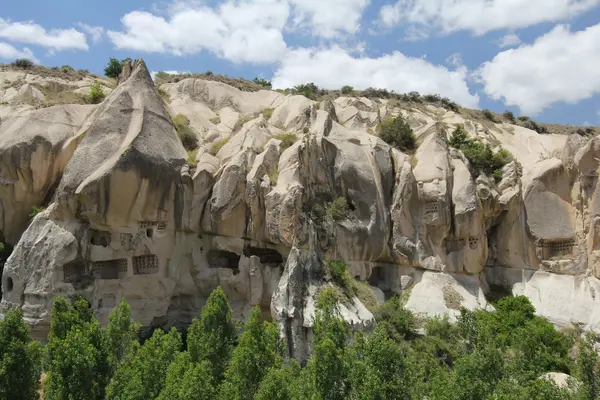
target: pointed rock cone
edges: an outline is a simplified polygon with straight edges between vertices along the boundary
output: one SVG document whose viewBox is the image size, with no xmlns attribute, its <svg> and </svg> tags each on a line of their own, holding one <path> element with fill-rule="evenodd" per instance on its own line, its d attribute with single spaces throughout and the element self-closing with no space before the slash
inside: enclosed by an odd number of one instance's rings
<svg viewBox="0 0 600 400">
<path fill-rule="evenodd" d="M 58 199 L 62 209 L 69 214 L 96 220 L 100 223 L 127 223 L 134 219 L 140 220 L 163 221 L 179 207 L 171 207 L 181 185 L 180 171 L 186 160 L 187 154 L 180 141 L 167 111 L 156 90 L 148 70 L 143 60 L 136 60 L 132 67 L 129 60 L 119 80 L 120 84 L 107 98 L 80 131 L 83 138 L 67 167 L 58 190 Z"/>
</svg>

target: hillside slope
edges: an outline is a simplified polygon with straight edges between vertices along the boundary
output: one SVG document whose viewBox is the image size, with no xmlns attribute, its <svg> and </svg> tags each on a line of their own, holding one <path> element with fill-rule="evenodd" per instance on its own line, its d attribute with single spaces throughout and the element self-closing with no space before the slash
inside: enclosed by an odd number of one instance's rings
<svg viewBox="0 0 600 400">
<path fill-rule="evenodd" d="M 265 317 L 278 322 L 296 358 L 307 357 L 316 294 L 325 286 L 339 284 L 327 261 L 344 260 L 356 290 L 339 290 L 343 317 L 357 329 L 370 329 L 375 321 L 369 308 L 390 295 L 405 295 L 407 307 L 416 313 L 457 315 L 461 306 L 472 309 L 489 307 L 485 295 L 500 288 L 529 297 L 539 313 L 560 326 L 574 323 L 600 332 L 597 292 L 600 288 L 598 181 L 600 139 L 594 136 L 543 134 L 506 122 L 494 123 L 471 111 L 456 112 L 431 104 L 409 104 L 388 99 L 343 96 L 319 102 L 300 96 L 265 90 L 244 91 L 219 81 L 188 77 L 161 84 L 157 91 L 143 61 L 136 61 L 101 105 L 60 105 L 38 108 L 15 97 L 16 88 L 3 89 L 7 104 L 0 105 L 0 239 L 16 246 L 3 271 L 1 310 L 19 305 L 38 336 L 46 335 L 53 296 L 85 296 L 103 321 L 122 297 L 130 303 L 134 318 L 146 326 L 186 325 L 197 315 L 209 293 L 219 284 L 225 290 L 238 316 L 244 318 L 252 305 L 261 305 Z M 476 173 L 463 153 L 448 144 L 457 124 L 463 124 L 468 136 L 511 152 L 516 159 L 503 167 L 501 179 Z M 415 133 L 417 148 L 408 154 L 391 147 L 375 135 L 379 122 L 403 114 Z M 190 121 L 182 127 L 196 139 L 199 148 L 186 154 L 171 120 Z M 31 207 L 48 206 L 27 226 Z"/>
</svg>

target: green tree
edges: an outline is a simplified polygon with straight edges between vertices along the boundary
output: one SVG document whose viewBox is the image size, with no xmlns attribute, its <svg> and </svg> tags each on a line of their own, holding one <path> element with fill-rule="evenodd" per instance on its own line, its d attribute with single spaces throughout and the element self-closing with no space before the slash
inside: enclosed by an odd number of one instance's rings
<svg viewBox="0 0 600 400">
<path fill-rule="evenodd" d="M 39 387 L 41 352 L 39 343 L 31 340 L 20 309 L 11 309 L 6 313 L 4 318 L 0 323 L 0 400 L 32 400 L 38 398 L 37 391 Z"/>
<path fill-rule="evenodd" d="M 223 377 L 224 372 L 231 357 L 233 346 L 236 336 L 236 330 L 233 322 L 232 311 L 227 298 L 222 288 L 218 287 L 210 295 L 202 311 L 201 320 L 195 319 L 188 329 L 187 344 L 192 362 L 197 363 L 205 360 L 210 362 L 213 378 L 216 383 L 220 383 Z"/>
<path fill-rule="evenodd" d="M 416 327 L 416 321 L 414 315 L 409 311 L 405 309 L 399 296 L 394 296 L 379 307 L 375 314 L 375 318 L 379 325 L 386 333 L 390 338 L 398 342 L 406 338 L 410 338 L 414 335 L 414 331 Z"/>
<path fill-rule="evenodd" d="M 111 371 L 111 375 L 115 371 L 118 365 L 125 357 L 132 348 L 132 344 L 137 338 L 139 325 L 132 321 L 131 316 L 131 309 L 124 299 L 109 315 L 109 321 L 105 330 L 105 337 Z"/>
<path fill-rule="evenodd" d="M 272 83 L 270 81 L 264 80 L 266 79 L 256 77 L 251 81 L 254 82 L 256 84 L 266 88 L 270 88 L 272 87 Z"/>
<path fill-rule="evenodd" d="M 267 322 L 261 322 L 261 309 L 257 306 L 251 310 L 250 315 L 245 324 L 237 346 L 234 350 L 231 360 L 225 374 L 225 379 L 221 391 L 221 398 L 231 400 L 251 400 L 258 388 L 263 378 L 271 368 L 281 366 L 283 362 L 283 347 L 277 326 Z"/>
<path fill-rule="evenodd" d="M 88 102 L 92 104 L 97 104 L 101 102 L 102 102 L 105 97 L 104 91 L 103 91 L 102 87 L 98 81 L 95 81 L 90 88 L 90 91 L 88 97 Z"/>
<path fill-rule="evenodd" d="M 106 400 L 138 400 L 155 399 L 163 391 L 168 368 L 178 353 L 182 345 L 181 335 L 173 327 L 168 334 L 160 329 L 156 329 L 151 337 L 141 347 L 138 342 L 133 342 L 132 350 L 123 362 L 118 366 L 106 391 Z"/>
<path fill-rule="evenodd" d="M 341 93 L 345 95 L 351 94 L 353 92 L 354 88 L 352 86 L 346 85 L 341 88 Z"/>
<path fill-rule="evenodd" d="M 577 361 L 578 376 L 583 385 L 582 391 L 584 400 L 594 400 L 600 398 L 600 380 L 598 376 L 600 372 L 600 360 L 598 354 L 594 348 L 596 338 L 593 333 L 587 333 L 584 338 L 579 341 L 579 353 Z"/>
<path fill-rule="evenodd" d="M 293 358 L 288 365 L 281 367 L 276 366 L 270 369 L 263 379 L 254 397 L 254 400 L 288 400 L 293 398 L 295 394 L 294 385 L 300 374 L 300 366 Z"/>
<path fill-rule="evenodd" d="M 115 58 L 110 58 L 109 62 L 108 63 L 104 69 L 104 73 L 106 77 L 111 78 L 117 79 L 121 73 L 122 71 L 123 66 L 123 62 Z"/>
<path fill-rule="evenodd" d="M 204 361 L 197 363 L 192 362 L 188 352 L 183 352 L 178 354 L 168 368 L 164 388 L 157 400 L 211 400 L 215 398 L 215 389 L 213 385 L 212 366 L 208 361 Z"/>
<path fill-rule="evenodd" d="M 351 389 L 350 399 L 376 400 L 384 400 L 405 399 L 410 397 L 409 386 L 406 377 L 406 365 L 403 350 L 399 344 L 388 338 L 387 334 L 384 329 L 378 327 L 375 332 L 365 337 L 361 335 L 355 341 L 354 345 L 350 347 L 346 355 L 347 369 L 349 373 L 349 385 Z"/>
<path fill-rule="evenodd" d="M 412 129 L 406 120 L 400 115 L 394 118 L 389 118 L 381 122 L 377 127 L 380 138 L 388 144 L 403 151 L 413 150 L 415 147 L 415 137 Z"/>
<path fill-rule="evenodd" d="M 350 332 L 345 322 L 340 316 L 337 304 L 338 300 L 332 288 L 326 288 L 319 295 L 317 299 L 317 310 L 313 326 L 313 334 L 314 350 L 313 355 L 307 367 L 312 379 L 316 393 L 323 399 L 333 400 L 346 398 L 349 389 L 348 382 L 348 364 L 345 360 L 345 352 Z"/>
<path fill-rule="evenodd" d="M 110 372 L 108 356 L 102 331 L 97 320 L 93 319 L 93 314 L 86 300 L 82 299 L 77 300 L 72 307 L 65 298 L 57 297 L 54 301 L 49 339 L 46 349 L 47 355 L 47 363 L 46 367 L 47 377 L 45 389 L 48 398 L 60 400 L 65 399 L 103 399 Z"/>
</svg>

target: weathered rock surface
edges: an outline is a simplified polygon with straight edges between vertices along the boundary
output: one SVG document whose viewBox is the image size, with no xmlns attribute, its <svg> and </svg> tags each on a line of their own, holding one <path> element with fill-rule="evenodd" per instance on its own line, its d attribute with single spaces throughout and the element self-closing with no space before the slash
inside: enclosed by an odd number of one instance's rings
<svg viewBox="0 0 600 400">
<path fill-rule="evenodd" d="M 408 308 L 419 314 L 456 316 L 460 307 L 487 308 L 486 294 L 500 287 L 529 297 L 539 313 L 558 325 L 576 324 L 600 332 L 600 313 L 595 294 L 600 290 L 600 209 L 598 178 L 600 139 L 539 134 L 518 126 L 479 121 L 430 105 L 398 107 L 387 100 L 345 97 L 317 103 L 302 96 L 288 96 L 273 91 L 244 92 L 223 83 L 189 78 L 160 87 L 171 99 L 166 104 L 158 93 L 142 60 L 126 67 L 118 85 L 100 106 L 67 105 L 33 110 L 24 102 L 0 106 L 0 240 L 17 245 L 3 270 L 1 311 L 18 305 L 40 338 L 47 332 L 53 296 L 85 296 L 103 322 L 122 297 L 131 304 L 134 318 L 146 326 L 186 325 L 197 316 L 210 292 L 219 285 L 227 292 L 237 316 L 244 319 L 251 306 L 261 306 L 264 317 L 278 322 L 292 355 L 303 360 L 310 352 L 310 334 L 317 296 L 322 288 L 332 285 L 325 272 L 326 260 L 345 260 L 352 276 L 368 283 L 378 299 L 405 294 Z M 449 146 L 448 137 L 455 124 L 463 123 L 469 135 L 511 151 L 517 159 L 504 167 L 501 181 L 474 173 L 463 153 Z M 414 130 L 419 147 L 414 154 L 404 154 L 371 134 L 383 117 L 404 114 Z M 357 329 L 371 329 L 375 322 L 362 297 L 338 304 L 344 319 Z M 191 165 L 168 115 L 187 115 L 200 145 Z M 27 226 L 32 205 L 48 207 Z M 20 94 L 41 99 L 31 86 Z M 9 87 L 2 95 L 18 96 Z"/>
</svg>

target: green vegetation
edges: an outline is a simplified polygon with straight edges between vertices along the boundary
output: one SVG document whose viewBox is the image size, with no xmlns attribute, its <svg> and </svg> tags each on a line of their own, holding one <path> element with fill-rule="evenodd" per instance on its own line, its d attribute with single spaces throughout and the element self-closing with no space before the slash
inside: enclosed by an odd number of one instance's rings
<svg viewBox="0 0 600 400">
<path fill-rule="evenodd" d="M 524 127 L 528 129 L 533 130 L 540 134 L 543 134 L 548 133 L 548 129 L 544 126 L 539 124 L 533 120 L 526 116 L 521 116 L 517 118 L 517 125 Z"/>
<path fill-rule="evenodd" d="M 227 137 L 227 138 L 222 139 L 214 143 L 210 150 L 210 154 L 214 156 L 220 151 L 222 147 L 226 145 L 229 141 L 231 137 Z"/>
<path fill-rule="evenodd" d="M 337 197 L 334 201 L 330 203 L 326 209 L 326 213 L 327 217 L 333 221 L 337 222 L 342 220 L 346 218 L 349 212 L 349 208 L 347 200 L 345 197 Z"/>
<path fill-rule="evenodd" d="M 170 96 L 168 92 L 164 89 L 161 87 L 157 87 L 157 91 L 158 93 L 165 102 L 168 103 L 170 102 Z"/>
<path fill-rule="evenodd" d="M 242 329 L 235 325 L 228 299 L 219 287 L 209 296 L 200 318 L 193 321 L 186 333 L 186 347 L 180 332 L 156 329 L 148 340 L 141 342 L 138 337 L 138 325 L 132 321 L 129 306 L 123 301 L 112 311 L 106 328 L 100 328 L 86 300 L 79 299 L 72 304 L 60 296 L 54 299 L 49 340 L 45 348 L 31 340 L 20 310 L 10 310 L 0 322 L 0 399 L 37 400 L 42 369 L 45 374 L 44 399 L 169 400 L 215 399 L 254 400 L 356 399 L 401 400 L 596 400 L 600 392 L 600 359 L 594 348 L 598 338 L 591 334 L 569 336 L 558 331 L 545 319 L 535 316 L 535 310 L 526 297 L 506 297 L 494 304 L 495 311 L 461 309 L 457 324 L 450 324 L 447 318 L 418 319 L 405 309 L 401 298 L 394 297 L 376 310 L 377 327 L 369 334 L 351 331 L 340 315 L 339 302 L 343 301 L 335 287 L 345 287 L 352 296 L 357 285 L 342 261 L 332 261 L 326 264 L 334 286 L 325 287 L 318 296 L 313 326 L 313 353 L 304 367 L 292 360 L 284 362 L 285 346 L 275 325 L 261 321 L 260 307 L 254 307 Z M 574 376 L 578 383 L 562 389 L 538 377 L 548 372 L 563 372 Z M 422 327 L 425 334 L 417 334 L 416 327 Z"/>
<path fill-rule="evenodd" d="M 489 144 L 484 144 L 479 138 L 473 139 L 468 138 L 467 132 L 462 124 L 458 124 L 452 134 L 449 142 L 451 146 L 462 151 L 464 155 L 468 160 L 475 173 L 491 175 L 497 180 L 501 179 L 502 175 L 501 168 L 515 159 L 512 154 L 503 148 L 494 153 Z"/>
<path fill-rule="evenodd" d="M 266 79 L 256 77 L 251 81 L 254 83 L 265 88 L 271 89 L 270 88 L 272 87 L 272 83 L 270 81 L 264 80 Z"/>
<path fill-rule="evenodd" d="M 121 73 L 122 71 L 123 65 L 123 61 L 119 61 L 118 59 L 114 58 L 110 58 L 109 62 L 108 63 L 104 69 L 104 73 L 106 77 L 111 78 L 117 79 Z"/>
<path fill-rule="evenodd" d="M 156 73 L 155 78 L 156 81 L 161 80 L 167 78 L 169 74 L 163 71 L 160 71 Z"/>
<path fill-rule="evenodd" d="M 69 73 L 74 71 L 74 69 L 69 65 L 64 65 L 61 67 L 61 71 L 64 73 Z"/>
<path fill-rule="evenodd" d="M 193 149 L 195 150 L 188 150 L 187 153 L 187 161 L 190 166 L 195 167 L 197 164 L 196 155 L 197 157 L 198 149 Z"/>
<path fill-rule="evenodd" d="M 13 62 L 12 65 L 19 68 L 26 69 L 32 68 L 34 65 L 34 64 L 31 60 L 23 58 L 19 59 L 18 59 Z"/>
<path fill-rule="evenodd" d="M 495 123 L 497 122 L 497 120 L 494 114 L 490 110 L 486 109 L 482 111 L 483 116 L 488 120 Z"/>
<path fill-rule="evenodd" d="M 352 94 L 352 93 L 354 90 L 355 89 L 351 86 L 346 85 L 341 88 L 341 92 L 343 95 L 347 95 Z"/>
<path fill-rule="evenodd" d="M 36 205 L 32 206 L 31 212 L 28 216 L 32 219 L 40 213 L 44 211 L 45 209 L 45 207 L 41 206 L 34 206 Z"/>
<path fill-rule="evenodd" d="M 98 81 L 94 81 L 94 82 L 90 88 L 90 91 L 88 95 L 88 102 L 92 104 L 97 104 L 103 101 L 105 97 L 104 91 L 103 91 L 102 87 Z"/>
<path fill-rule="evenodd" d="M 379 137 L 388 144 L 401 150 L 402 151 L 409 151 L 415 149 L 415 136 L 408 122 L 400 115 L 394 118 L 389 118 L 381 122 L 377 127 Z"/>
<path fill-rule="evenodd" d="M 276 167 L 270 175 L 269 173 L 269 178 L 272 184 L 272 185 L 276 185 L 279 177 L 279 169 L 277 168 Z"/>
<path fill-rule="evenodd" d="M 213 117 L 209 120 L 212 124 L 217 125 L 221 123 L 221 119 L 219 115 L 215 115 L 217 116 Z"/>
<path fill-rule="evenodd" d="M 516 122 L 515 117 L 512 111 L 507 110 L 503 113 L 503 117 L 507 119 L 510 123 L 514 123 Z"/>
<path fill-rule="evenodd" d="M 274 109 L 272 108 L 267 108 L 262 111 L 262 114 L 266 120 L 269 120 L 271 117 L 274 111 Z"/>
<path fill-rule="evenodd" d="M 207 76 L 212 76 L 214 75 L 212 71 L 210 70 L 208 70 L 203 74 Z"/>
<path fill-rule="evenodd" d="M 280 140 L 282 143 L 280 148 L 282 152 L 286 149 L 290 147 L 295 143 L 298 141 L 298 137 L 295 134 L 291 133 L 282 133 L 284 134 L 279 134 L 273 135 L 273 138 Z"/>
<path fill-rule="evenodd" d="M 303 84 L 295 86 L 292 90 L 292 93 L 298 95 L 302 95 L 312 100 L 317 100 L 319 95 L 320 96 L 326 92 L 313 83 L 306 83 L 308 84 Z"/>
<path fill-rule="evenodd" d="M 21 309 L 11 309 L 5 314 L 4 318 L 0 323 L 0 399 L 17 399 L 21 400 L 36 399 L 40 382 L 39 378 L 41 373 L 41 348 L 38 342 L 30 340 L 28 329 L 23 320 Z"/>
<path fill-rule="evenodd" d="M 196 134 L 191 127 L 188 117 L 182 114 L 177 114 L 172 120 L 182 144 L 186 150 L 190 151 L 194 150 L 198 147 L 197 138 Z"/>
</svg>

